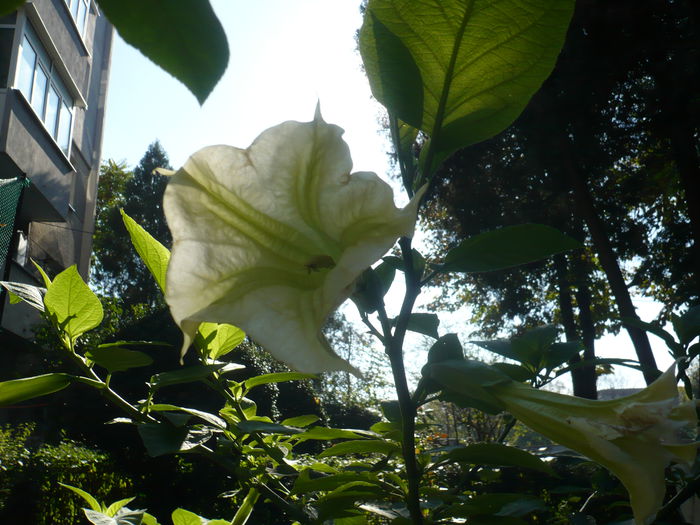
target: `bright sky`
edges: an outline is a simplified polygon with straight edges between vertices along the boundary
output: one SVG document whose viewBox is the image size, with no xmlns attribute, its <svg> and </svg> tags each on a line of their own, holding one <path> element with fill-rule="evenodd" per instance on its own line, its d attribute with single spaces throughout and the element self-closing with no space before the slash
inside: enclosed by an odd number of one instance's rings
<svg viewBox="0 0 700 525">
<path fill-rule="evenodd" d="M 355 33 L 361 24 L 358 0 L 270 0 L 247 2 L 212 0 L 212 4 L 227 33 L 232 55 L 226 73 L 202 108 L 184 87 L 118 38 L 114 42 L 103 148 L 103 159 L 125 160 L 131 168 L 136 165 L 152 141 L 159 139 L 176 170 L 193 153 L 202 147 L 214 144 L 229 144 L 245 149 L 262 130 L 286 120 L 310 121 L 318 100 L 325 120 L 343 127 L 357 171 L 373 171 L 385 177 L 388 172 L 388 142 L 378 134 L 381 107 L 372 99 L 356 48 Z M 617 337 L 609 336 L 598 342 L 599 353 L 608 357 L 634 358 L 628 336 L 624 333 Z M 444 318 L 441 334 L 450 330 L 463 334 L 462 341 L 467 342 L 469 329 L 464 329 L 465 313 Z M 640 373 L 619 373 L 613 386 L 622 387 L 644 386 Z M 651 336 L 660 369 L 672 363 L 664 345 Z M 638 302 L 642 319 L 651 321 L 659 307 L 647 302 Z M 419 369 L 426 356 L 413 351 L 407 360 Z M 405 203 L 405 196 L 397 196 L 397 201 Z M 412 339 L 414 345 L 420 345 L 420 339 Z M 400 289 L 391 294 L 400 298 Z"/>
</svg>

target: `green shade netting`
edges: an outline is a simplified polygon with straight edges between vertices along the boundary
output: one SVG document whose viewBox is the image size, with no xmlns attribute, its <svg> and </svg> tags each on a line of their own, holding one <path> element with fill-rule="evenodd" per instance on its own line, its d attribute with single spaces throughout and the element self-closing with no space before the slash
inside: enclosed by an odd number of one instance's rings
<svg viewBox="0 0 700 525">
<path fill-rule="evenodd" d="M 5 265 L 13 233 L 13 228 L 16 214 L 18 210 L 19 201 L 23 188 L 29 185 L 30 181 L 25 178 L 18 177 L 9 179 L 0 179 L 0 273 L 0 279 L 4 271 Z"/>
</svg>

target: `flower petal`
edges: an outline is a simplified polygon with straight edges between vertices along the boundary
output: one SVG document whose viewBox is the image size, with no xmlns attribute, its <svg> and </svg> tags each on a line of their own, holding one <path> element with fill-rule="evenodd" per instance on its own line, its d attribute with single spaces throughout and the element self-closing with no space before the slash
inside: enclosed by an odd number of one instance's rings
<svg viewBox="0 0 700 525">
<path fill-rule="evenodd" d="M 167 277 L 166 298 L 174 318 L 185 334 L 185 349 L 189 344 L 199 321 L 236 324 L 278 358 L 299 371 L 356 370 L 332 352 L 320 330 L 327 316 L 350 295 L 355 279 L 390 248 L 399 236 L 412 236 L 420 194 L 404 209 L 395 208 L 391 188 L 373 173 L 350 173 L 352 163 L 342 129 L 324 122 L 318 114 L 312 123 L 286 122 L 264 131 L 247 150 L 224 146 L 208 147 L 194 154 L 172 178 L 164 197 L 164 208 L 174 241 Z"/>
<path fill-rule="evenodd" d="M 688 442 L 694 437 L 697 419 L 693 402 L 680 402 L 674 365 L 653 383 L 643 390 L 627 397 L 605 401 L 593 401 L 535 389 L 523 384 L 513 382 L 489 388 L 490 393 L 505 405 L 507 410 L 532 429 L 567 447 L 577 451 L 604 466 L 619 478 L 629 493 L 636 525 L 651 523 L 662 503 L 665 493 L 664 469 L 670 462 L 692 463 L 699 443 Z M 682 430 L 688 430 L 694 435 L 683 435 Z"/>
</svg>

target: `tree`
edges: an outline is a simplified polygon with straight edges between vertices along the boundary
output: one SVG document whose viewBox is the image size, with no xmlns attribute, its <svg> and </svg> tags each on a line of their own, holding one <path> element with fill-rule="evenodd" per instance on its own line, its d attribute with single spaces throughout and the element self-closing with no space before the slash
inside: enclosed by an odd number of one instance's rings
<svg viewBox="0 0 700 525">
<path fill-rule="evenodd" d="M 164 305 L 162 294 L 147 269 L 133 249 L 128 233 L 123 224 L 120 210 L 122 209 L 159 241 L 169 248 L 173 242 L 166 223 L 162 208 L 162 199 L 168 178 L 153 171 L 157 168 L 171 169 L 168 157 L 159 142 L 155 141 L 151 144 L 133 172 L 129 172 L 124 164 L 116 163 L 112 160 L 106 162 L 101 169 L 94 243 L 93 281 L 107 294 L 117 296 L 128 304 L 144 303 L 152 307 Z"/>
<path fill-rule="evenodd" d="M 695 224 L 697 188 L 687 182 L 698 169 L 698 106 L 691 92 L 700 75 L 697 7 L 691 2 L 658 2 L 641 4 L 624 0 L 613 2 L 580 1 L 557 68 L 514 125 L 496 137 L 461 152 L 444 164 L 428 222 L 441 231 L 436 239 L 444 248 L 460 239 L 490 229 L 520 222 L 540 222 L 554 226 L 587 243 L 586 252 L 556 257 L 552 262 L 457 281 L 458 295 L 475 303 L 475 317 L 484 332 L 495 332 L 508 326 L 508 319 L 521 319 L 525 325 L 560 319 L 569 338 L 583 339 L 590 357 L 595 335 L 620 326 L 603 321 L 613 305 L 618 318 L 636 317 L 628 288 L 636 285 L 641 293 L 666 301 L 667 312 L 699 301 L 697 247 L 700 243 Z M 658 373 L 646 334 L 632 325 L 627 327 L 648 381 Z M 448 232 L 457 225 L 456 236 Z"/>
</svg>

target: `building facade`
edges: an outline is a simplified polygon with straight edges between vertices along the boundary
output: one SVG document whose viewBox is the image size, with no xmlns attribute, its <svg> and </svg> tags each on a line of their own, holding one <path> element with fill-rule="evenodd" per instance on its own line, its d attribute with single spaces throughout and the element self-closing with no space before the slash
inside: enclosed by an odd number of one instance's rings
<svg viewBox="0 0 700 525">
<path fill-rule="evenodd" d="M 41 285 L 40 277 L 30 260 L 36 261 L 52 276 L 75 263 L 84 279 L 88 277 L 100 160 L 103 126 L 113 30 L 94 0 L 34 0 L 26 2 L 17 12 L 0 17 L 0 277 L 4 280 Z M 37 320 L 36 312 L 26 305 L 9 305 L 7 294 L 3 292 L 0 304 L 0 350 L 15 336 L 31 337 L 31 327 Z"/>
</svg>

